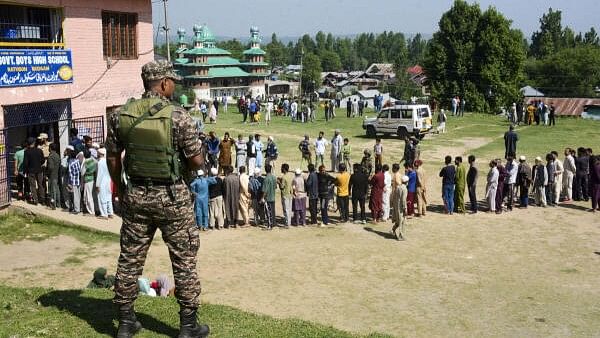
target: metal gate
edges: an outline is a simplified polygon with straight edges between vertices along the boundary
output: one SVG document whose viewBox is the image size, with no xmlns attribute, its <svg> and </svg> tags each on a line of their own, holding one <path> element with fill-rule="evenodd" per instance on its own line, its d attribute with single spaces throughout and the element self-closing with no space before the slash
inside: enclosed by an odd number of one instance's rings
<svg viewBox="0 0 600 338">
<path fill-rule="evenodd" d="M 76 119 L 71 120 L 71 128 L 77 128 L 79 137 L 88 136 L 92 137 L 92 142 L 100 144 L 104 143 L 105 138 L 104 125 L 104 116 L 95 116 L 97 117 L 92 117 Z"/>
<path fill-rule="evenodd" d="M 8 148 L 6 144 L 6 139 L 5 130 L 0 130 L 0 207 L 4 207 L 10 203 L 10 180 L 9 176 L 8 155 Z"/>
</svg>

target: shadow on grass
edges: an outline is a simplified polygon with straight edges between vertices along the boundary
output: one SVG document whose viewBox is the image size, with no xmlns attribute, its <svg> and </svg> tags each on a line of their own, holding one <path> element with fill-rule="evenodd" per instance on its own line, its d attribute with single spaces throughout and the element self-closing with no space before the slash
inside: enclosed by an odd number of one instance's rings
<svg viewBox="0 0 600 338">
<path fill-rule="evenodd" d="M 112 336 L 116 336 L 116 328 L 112 322 L 116 317 L 116 308 L 110 299 L 99 299 L 86 297 L 82 296 L 82 291 L 78 290 L 65 290 L 63 291 L 51 291 L 39 297 L 38 302 L 46 307 L 53 307 L 61 311 L 66 311 L 79 318 L 85 321 L 98 333 Z M 144 329 L 152 331 L 156 333 L 172 337 L 177 336 L 178 331 L 169 325 L 146 314 L 137 312 L 136 316 L 141 323 Z"/>
<path fill-rule="evenodd" d="M 562 203 L 558 205 L 562 208 L 564 208 L 577 210 L 584 211 L 588 211 L 592 208 L 570 203 Z"/>
<path fill-rule="evenodd" d="M 426 210 L 427 212 L 444 214 L 446 213 L 446 209 L 444 205 L 434 204 L 428 204 L 426 208 Z"/>
<path fill-rule="evenodd" d="M 363 229 L 368 232 L 371 232 L 380 236 L 386 239 L 389 239 L 396 240 L 396 238 L 392 233 L 376 230 L 370 227 L 364 227 Z"/>
</svg>

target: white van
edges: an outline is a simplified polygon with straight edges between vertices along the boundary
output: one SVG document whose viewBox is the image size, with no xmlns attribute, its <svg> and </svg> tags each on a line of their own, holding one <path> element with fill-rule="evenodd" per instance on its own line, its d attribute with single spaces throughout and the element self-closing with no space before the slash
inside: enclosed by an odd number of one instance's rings
<svg viewBox="0 0 600 338">
<path fill-rule="evenodd" d="M 377 117 L 373 118 L 365 117 L 362 127 L 366 131 L 366 135 L 370 137 L 374 137 L 378 134 L 390 135 L 395 134 L 403 138 L 406 136 L 414 136 L 420 138 L 432 130 L 432 125 L 433 115 L 429 106 L 421 104 L 399 104 L 391 107 L 383 108 Z"/>
</svg>

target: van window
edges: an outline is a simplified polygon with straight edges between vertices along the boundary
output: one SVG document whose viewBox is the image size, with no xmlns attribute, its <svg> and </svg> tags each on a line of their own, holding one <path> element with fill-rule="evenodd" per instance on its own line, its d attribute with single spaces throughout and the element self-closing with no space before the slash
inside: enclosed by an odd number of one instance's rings
<svg viewBox="0 0 600 338">
<path fill-rule="evenodd" d="M 382 118 L 387 119 L 389 115 L 389 110 L 384 110 L 383 112 L 382 110 L 378 116 L 378 118 Z"/>
<path fill-rule="evenodd" d="M 401 111 L 403 120 L 404 119 L 412 119 L 413 114 L 413 110 L 411 109 L 402 109 Z"/>
<path fill-rule="evenodd" d="M 397 109 L 393 109 L 395 110 L 391 110 L 391 118 L 393 119 L 397 119 L 401 118 L 401 111 Z"/>
<path fill-rule="evenodd" d="M 426 108 L 420 108 L 419 111 L 419 117 L 422 118 L 426 118 L 430 117 L 429 112 L 430 111 Z"/>
</svg>

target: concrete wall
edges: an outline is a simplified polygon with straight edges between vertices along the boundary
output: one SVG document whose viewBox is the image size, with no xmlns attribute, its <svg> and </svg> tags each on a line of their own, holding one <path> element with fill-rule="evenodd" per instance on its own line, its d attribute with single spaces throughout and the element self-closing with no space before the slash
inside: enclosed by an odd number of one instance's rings
<svg viewBox="0 0 600 338">
<path fill-rule="evenodd" d="M 9 105 L 59 99 L 72 99 L 73 118 L 78 118 L 105 115 L 107 107 L 122 105 L 129 97 L 138 97 L 144 92 L 140 74 L 142 65 L 153 60 L 153 40 L 152 9 L 150 0 L 106 0 L 100 1 L 78 0 L 39 0 L 35 1 L 25 0 L 17 3 L 63 8 L 64 21 L 63 25 L 66 48 L 72 50 L 73 64 L 73 83 L 60 85 L 43 85 L 23 87 L 4 88 L 0 89 L 0 105 Z M 134 60 L 113 60 L 108 68 L 103 55 L 101 14 L 102 10 L 138 13 L 137 37 L 138 49 L 138 58 Z M 0 127 L 4 126 L 4 115 L 0 107 Z"/>
</svg>

